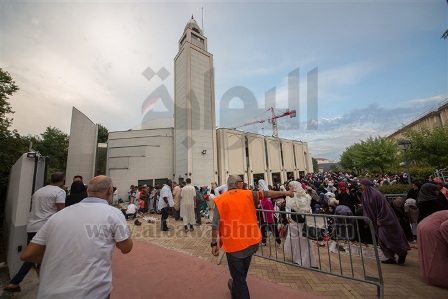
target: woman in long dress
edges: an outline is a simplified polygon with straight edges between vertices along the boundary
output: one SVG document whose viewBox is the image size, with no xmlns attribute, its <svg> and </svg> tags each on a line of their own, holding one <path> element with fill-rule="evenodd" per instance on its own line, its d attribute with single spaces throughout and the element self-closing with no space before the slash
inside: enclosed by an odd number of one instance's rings
<svg viewBox="0 0 448 299">
<path fill-rule="evenodd" d="M 295 217 L 298 215 L 288 215 L 289 228 L 285 243 L 284 249 L 286 254 L 292 257 L 293 262 L 305 267 L 311 267 L 316 268 L 317 266 L 314 254 L 312 241 L 307 238 L 302 236 L 302 230 L 305 223 L 301 223 L 301 217 Z M 310 213 L 310 209 L 311 197 L 308 195 L 297 181 L 293 181 L 289 183 L 289 190 L 294 192 L 294 198 L 286 197 L 286 212 Z"/>
</svg>

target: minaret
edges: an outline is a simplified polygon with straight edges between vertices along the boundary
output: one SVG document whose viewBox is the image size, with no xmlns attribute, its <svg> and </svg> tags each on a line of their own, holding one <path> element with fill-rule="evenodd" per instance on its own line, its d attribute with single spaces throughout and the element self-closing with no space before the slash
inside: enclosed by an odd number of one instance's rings
<svg viewBox="0 0 448 299">
<path fill-rule="evenodd" d="M 181 181 L 188 177 L 192 178 L 192 183 L 207 187 L 212 182 L 217 181 L 217 160 L 214 91 L 213 56 L 207 50 L 207 38 L 203 36 L 202 31 L 192 16 L 186 25 L 179 43 L 179 50 L 174 60 L 175 68 L 175 104 L 174 123 L 175 137 L 174 160 L 175 168 L 174 180 Z"/>
</svg>

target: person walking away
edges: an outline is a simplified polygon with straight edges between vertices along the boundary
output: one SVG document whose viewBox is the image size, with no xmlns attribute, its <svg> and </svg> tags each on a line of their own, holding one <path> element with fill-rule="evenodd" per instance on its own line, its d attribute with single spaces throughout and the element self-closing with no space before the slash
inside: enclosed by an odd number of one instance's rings
<svg viewBox="0 0 448 299">
<path fill-rule="evenodd" d="M 27 238 L 29 243 L 39 230 L 48 220 L 52 216 L 57 212 L 61 210 L 65 207 L 66 194 L 62 187 L 65 182 L 65 175 L 59 171 L 51 175 L 50 184 L 37 190 L 32 197 L 32 205 L 27 224 Z M 5 291 L 14 292 L 21 292 L 20 284 L 33 266 L 33 262 L 24 262 L 16 275 L 11 280 L 9 284 L 4 289 Z"/>
<path fill-rule="evenodd" d="M 107 203 L 112 200 L 113 189 L 112 180 L 106 176 L 97 176 L 88 183 L 88 198 L 57 213 L 44 224 L 21 255 L 21 259 L 30 262 L 42 262 L 40 273 L 39 289 L 37 299 L 50 298 L 82 298 L 87 299 L 110 298 L 112 287 L 112 272 L 111 268 L 112 256 L 115 246 L 124 254 L 129 253 L 133 245 L 125 218 L 119 210 Z"/>
<path fill-rule="evenodd" d="M 218 239 L 218 231 L 220 235 L 220 242 L 226 254 L 231 278 L 228 283 L 232 298 L 245 299 L 250 298 L 249 290 L 246 279 L 252 256 L 258 249 L 259 243 L 261 240 L 261 231 L 257 224 L 256 209 L 258 201 L 266 197 L 275 198 L 282 196 L 293 196 L 292 192 L 288 191 L 262 191 L 242 190 L 243 181 L 238 175 L 230 175 L 227 181 L 228 191 L 216 197 L 215 198 L 215 207 L 212 225 L 212 239 L 211 241 L 212 253 L 215 257 L 219 255 Z"/>
</svg>

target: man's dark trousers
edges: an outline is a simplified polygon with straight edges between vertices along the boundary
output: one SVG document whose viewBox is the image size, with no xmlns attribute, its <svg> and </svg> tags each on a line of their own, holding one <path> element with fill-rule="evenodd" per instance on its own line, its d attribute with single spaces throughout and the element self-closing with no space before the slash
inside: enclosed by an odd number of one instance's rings
<svg viewBox="0 0 448 299">
<path fill-rule="evenodd" d="M 161 213 L 161 230 L 163 231 L 167 231 L 169 229 L 166 223 L 166 221 L 168 217 L 169 213 L 168 215 L 168 211 L 167 209 L 169 208 L 162 208 Z"/>
<path fill-rule="evenodd" d="M 16 275 L 11 279 L 10 283 L 15 285 L 19 285 L 23 280 L 33 266 L 35 264 L 28 262 L 24 262 Z M 36 232 L 30 232 L 32 233 L 27 233 L 27 244 L 29 244 L 29 243 L 36 234 Z"/>
<path fill-rule="evenodd" d="M 231 289 L 232 294 L 232 298 L 237 299 L 250 299 L 249 291 L 246 280 L 252 256 L 253 255 L 243 258 L 238 258 L 228 253 L 226 253 L 227 260 L 230 273 L 233 280 L 232 291 Z"/>
</svg>

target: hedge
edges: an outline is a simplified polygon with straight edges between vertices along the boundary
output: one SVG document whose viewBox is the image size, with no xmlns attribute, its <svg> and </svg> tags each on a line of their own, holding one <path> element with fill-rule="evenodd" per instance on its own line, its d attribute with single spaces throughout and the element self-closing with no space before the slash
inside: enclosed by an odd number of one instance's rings
<svg viewBox="0 0 448 299">
<path fill-rule="evenodd" d="M 391 185 L 386 185 L 380 186 L 378 187 L 379 191 L 383 193 L 384 194 L 407 194 L 410 189 L 413 188 L 409 185 L 405 184 L 395 184 Z"/>
</svg>

